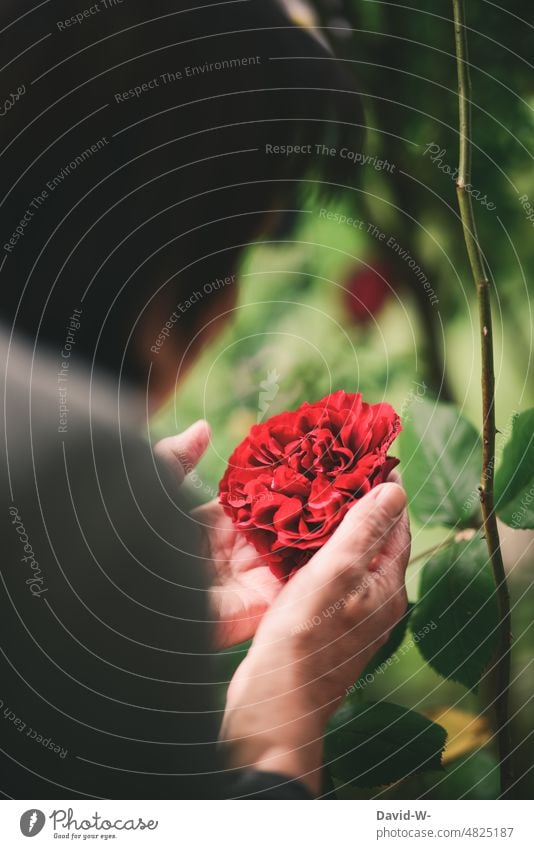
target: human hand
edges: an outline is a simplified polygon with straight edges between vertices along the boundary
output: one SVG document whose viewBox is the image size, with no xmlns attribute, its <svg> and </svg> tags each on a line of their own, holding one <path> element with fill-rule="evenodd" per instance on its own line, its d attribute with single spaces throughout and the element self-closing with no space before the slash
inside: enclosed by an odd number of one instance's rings
<svg viewBox="0 0 534 849">
<path fill-rule="evenodd" d="M 212 572 L 211 602 L 216 623 L 216 646 L 222 648 L 243 642 L 253 636 L 261 619 L 283 586 L 257 552 L 235 528 L 231 520 L 224 512 L 218 500 L 214 500 L 195 509 L 192 513 L 193 519 L 199 524 L 202 536 L 202 553 L 210 565 Z M 173 469 L 180 485 L 194 469 L 208 447 L 211 433 L 208 423 L 201 419 L 181 434 L 161 440 L 155 447 L 155 453 Z"/>
<path fill-rule="evenodd" d="M 383 645 L 406 609 L 405 572 L 411 551 L 405 492 L 397 483 L 386 483 L 376 488 L 355 504 L 327 544 L 287 583 L 262 620 L 250 651 L 231 681 L 222 733 L 231 766 L 277 772 L 303 780 L 314 793 L 319 793 L 322 758 L 322 740 L 327 721 L 378 649 Z"/>
</svg>

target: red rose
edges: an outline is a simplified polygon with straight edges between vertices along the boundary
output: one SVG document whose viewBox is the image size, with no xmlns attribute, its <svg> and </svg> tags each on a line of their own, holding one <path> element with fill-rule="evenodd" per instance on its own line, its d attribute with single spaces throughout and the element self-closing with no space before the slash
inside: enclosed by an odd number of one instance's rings
<svg viewBox="0 0 534 849">
<path fill-rule="evenodd" d="M 387 266 L 379 261 L 375 261 L 371 266 L 361 268 L 349 278 L 345 284 L 345 299 L 348 311 L 355 322 L 362 325 L 369 323 L 380 310 L 392 294 L 393 288 L 391 284 L 392 272 Z"/>
<path fill-rule="evenodd" d="M 297 411 L 280 414 L 263 423 L 253 426 L 247 438 L 239 445 L 230 458 L 227 470 L 219 485 L 220 502 L 236 526 L 269 564 L 275 574 L 283 579 L 306 563 L 334 532 L 355 500 L 386 479 L 399 460 L 387 456 L 388 448 L 401 430 L 400 419 L 391 406 L 385 403 L 370 405 L 363 402 L 361 395 L 339 391 L 313 404 L 305 403 Z"/>
</svg>

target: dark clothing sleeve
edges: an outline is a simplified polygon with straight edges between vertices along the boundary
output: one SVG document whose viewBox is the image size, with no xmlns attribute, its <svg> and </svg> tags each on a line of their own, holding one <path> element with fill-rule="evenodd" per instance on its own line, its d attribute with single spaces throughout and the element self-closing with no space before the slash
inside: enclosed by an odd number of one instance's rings
<svg viewBox="0 0 534 849">
<path fill-rule="evenodd" d="M 311 800 L 316 799 L 308 790 L 303 783 L 279 774 L 249 770 L 243 773 L 234 783 L 232 787 L 232 798 L 255 800 L 259 799 L 272 800 Z"/>
<path fill-rule="evenodd" d="M 207 594 L 206 565 L 198 553 L 198 529 L 170 471 L 155 460 L 149 444 L 131 432 L 95 423 L 74 413 L 67 434 L 58 435 L 41 405 L 37 423 L 12 399 L 12 417 L 7 423 L 8 454 L 4 457 L 5 485 L 3 491 L 0 644 L 0 793 L 11 798 L 313 799 L 302 783 L 283 776 L 249 770 L 235 777 L 219 760 L 216 741 L 223 711 L 217 705 Z"/>
<path fill-rule="evenodd" d="M 0 711 L 0 792 L 13 798 L 217 798 L 226 795 L 216 743 L 221 716 L 215 705 L 205 564 L 197 553 L 197 529 L 171 475 L 155 461 L 149 444 L 139 437 L 72 417 L 66 434 L 58 435 L 42 409 L 38 422 L 28 423 L 27 441 L 22 442 L 25 414 L 8 424 L 9 472 L 1 517 L 3 552 L 0 586 Z"/>
</svg>

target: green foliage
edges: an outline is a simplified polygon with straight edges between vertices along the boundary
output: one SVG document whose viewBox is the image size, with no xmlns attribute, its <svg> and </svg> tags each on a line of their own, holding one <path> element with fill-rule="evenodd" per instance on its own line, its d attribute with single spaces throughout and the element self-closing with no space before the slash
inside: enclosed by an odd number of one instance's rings
<svg viewBox="0 0 534 849">
<path fill-rule="evenodd" d="M 428 772 L 408 778 L 385 789 L 377 788 L 375 793 L 380 796 L 380 800 L 397 800 L 416 799 L 422 797 L 429 800 L 493 800 L 500 797 L 500 784 L 498 762 L 495 756 L 486 749 L 480 749 L 444 766 L 444 770 Z M 375 794 L 349 787 L 337 789 L 336 798 L 353 799 L 357 798 L 364 799 Z"/>
<path fill-rule="evenodd" d="M 477 494 L 481 465 L 481 439 L 475 428 L 459 414 L 455 406 L 420 400 L 411 406 L 400 441 L 403 464 L 403 481 L 408 493 L 411 512 L 423 524 L 468 527 L 476 521 L 479 503 Z"/>
<path fill-rule="evenodd" d="M 231 451 L 257 419 L 260 385 L 274 368 L 280 374 L 279 391 L 268 412 L 268 416 L 339 389 L 362 392 L 370 403 L 387 398 L 398 410 L 413 393 L 413 382 L 425 379 L 436 393 L 440 385 L 427 376 L 429 320 L 443 346 L 451 393 L 474 418 L 480 408 L 475 301 L 458 217 L 453 172 L 457 164 L 457 95 L 451 9 L 433 10 L 421 0 L 399 5 L 348 0 L 343 11 L 355 30 L 350 39 L 329 31 L 336 52 L 345 56 L 344 70 L 356 77 L 370 126 L 364 150 L 393 164 L 389 171 L 362 165 L 354 168 L 354 190 L 327 205 L 362 219 L 363 229 L 344 227 L 319 215 L 323 200 L 305 193 L 297 233 L 278 246 L 259 242 L 248 254 L 241 273 L 239 306 L 229 327 L 206 351 L 182 382 L 176 410 L 169 408 L 154 425 L 155 437 L 177 432 L 202 415 L 213 425 L 213 442 L 198 470 L 200 500 L 213 497 Z M 475 146 L 473 188 L 496 206 L 493 212 L 475 198 L 478 231 L 498 294 L 499 332 L 494 339 L 499 370 L 496 405 L 499 414 L 520 404 L 534 402 L 528 300 L 534 278 L 534 239 L 521 194 L 534 203 L 534 177 L 529 154 L 533 125 L 532 76 L 528 65 L 530 30 L 524 22 L 525 0 L 510 0 L 505 9 L 494 4 L 471 4 L 468 10 Z M 495 589 L 484 542 L 476 538 L 434 556 L 422 571 L 421 597 L 410 623 L 415 635 L 431 621 L 438 626 L 417 643 L 424 659 L 445 678 L 440 687 L 457 697 L 455 681 L 474 688 L 492 657 L 497 616 Z M 419 551 L 436 542 L 437 528 L 479 526 L 480 437 L 455 407 L 419 401 L 413 404 L 400 441 L 401 471 L 414 518 L 435 531 L 418 531 Z M 331 772 L 342 783 L 350 779 L 353 792 L 400 779 L 424 758 L 417 750 L 419 724 L 428 720 L 394 705 L 360 705 L 354 700 L 337 715 L 328 738 L 328 758 L 337 757 Z M 361 261 L 396 263 L 388 238 L 380 240 L 367 229 L 373 223 L 418 261 L 439 297 L 438 307 L 421 316 L 421 282 L 402 259 L 393 267 L 391 300 L 368 328 L 352 326 L 343 303 L 343 287 Z M 534 485 L 534 410 L 519 416 L 495 479 L 498 516 L 514 528 L 534 528 L 534 499 L 527 500 Z M 426 772 L 380 793 L 387 798 L 495 798 L 499 791 L 494 756 L 484 749 L 434 772 Z M 418 706 L 425 692 L 435 692 L 435 676 L 427 664 L 412 675 L 415 652 L 402 656 L 403 700 Z M 409 613 L 361 676 L 372 674 L 396 652 L 406 633 Z M 245 650 L 235 649 L 219 657 L 215 671 L 223 690 Z M 530 602 L 513 610 L 526 618 L 524 629 L 515 626 L 526 643 L 522 669 L 533 653 L 528 630 Z M 331 2 L 317 0 L 324 24 L 333 15 Z M 383 696 L 392 677 L 381 676 L 373 686 Z M 438 766 L 440 756 L 433 756 L 425 768 Z M 433 734 L 422 734 L 432 750 Z"/>
<path fill-rule="evenodd" d="M 380 800 L 397 800 L 416 799 L 422 797 L 429 800 L 491 800 L 498 799 L 500 794 L 500 784 L 498 762 L 495 756 L 486 749 L 481 749 L 444 766 L 444 770 L 426 772 L 406 779 L 387 788 L 377 788 L 370 794 L 368 790 L 362 790 L 347 785 L 336 790 L 335 797 L 341 799 L 365 799 L 379 794 Z"/>
<path fill-rule="evenodd" d="M 402 618 L 393 629 L 386 643 L 381 647 L 372 660 L 367 666 L 360 677 L 359 681 L 363 682 L 367 675 L 375 673 L 379 669 L 381 665 L 387 662 L 396 652 L 403 642 L 414 607 L 414 604 L 409 604 L 406 612 Z"/>
<path fill-rule="evenodd" d="M 412 774 L 440 768 L 441 756 L 446 740 L 446 733 L 443 728 L 415 712 L 389 702 L 357 703 L 347 701 L 335 715 L 326 738 L 326 762 L 332 775 L 337 781 L 346 782 L 355 787 L 372 787 L 390 784 Z"/>
<path fill-rule="evenodd" d="M 478 537 L 468 541 L 459 542 L 432 557 L 424 567 L 421 584 L 420 600 L 416 607 L 411 620 L 411 628 L 415 634 L 433 621 L 437 626 L 418 642 L 418 648 L 425 660 L 442 676 L 459 682 L 470 688 L 476 687 L 496 648 L 497 643 L 498 609 L 495 585 L 484 541 Z"/>
<path fill-rule="evenodd" d="M 495 756 L 488 750 L 482 749 L 445 766 L 445 775 L 438 779 L 428 794 L 428 798 L 435 799 L 448 799 L 485 800 L 498 799 L 500 792 L 499 765 Z"/>
<path fill-rule="evenodd" d="M 511 440 L 505 445 L 502 462 L 495 479 L 495 500 L 497 512 L 502 521 L 514 528 L 534 529 L 534 409 L 530 409 L 517 416 L 514 421 Z"/>
<path fill-rule="evenodd" d="M 349 60 L 345 68 L 358 80 L 371 127 L 370 140 L 380 154 L 396 164 L 396 170 L 387 177 L 387 195 L 393 197 L 410 220 L 405 236 L 425 253 L 426 264 L 439 291 L 441 309 L 458 314 L 465 310 L 465 293 L 456 272 L 466 261 L 461 229 L 450 209 L 456 210 L 455 185 L 448 171 L 439 169 L 440 162 L 453 171 L 457 164 L 457 87 L 451 5 L 433 6 L 424 0 L 411 0 L 410 4 L 376 3 L 347 0 L 344 11 L 353 28 L 353 37 L 340 39 L 332 32 L 335 50 Z M 530 46 L 531 30 L 526 20 L 526 0 L 513 0 L 504 6 L 492 3 L 470 4 L 466 7 L 472 82 L 474 91 L 473 116 L 476 150 L 472 183 L 475 191 L 495 205 L 494 211 L 477 202 L 477 225 L 488 263 L 498 282 L 499 298 L 504 300 L 512 323 L 521 323 L 519 291 L 523 283 L 523 266 L 527 279 L 534 263 L 534 241 L 517 196 L 524 192 L 533 197 L 534 177 L 529 164 L 533 118 Z M 385 194 L 380 178 L 369 170 L 361 176 L 369 191 Z M 329 0 L 317 0 L 325 24 L 333 16 Z M 420 231 L 422 221 L 437 236 L 435 245 Z M 433 160 L 427 146 L 434 144 L 442 153 Z M 510 239 L 504 238 L 500 221 L 505 223 Z M 388 210 L 382 204 L 381 219 Z M 403 223 L 396 220 L 396 232 Z"/>
</svg>

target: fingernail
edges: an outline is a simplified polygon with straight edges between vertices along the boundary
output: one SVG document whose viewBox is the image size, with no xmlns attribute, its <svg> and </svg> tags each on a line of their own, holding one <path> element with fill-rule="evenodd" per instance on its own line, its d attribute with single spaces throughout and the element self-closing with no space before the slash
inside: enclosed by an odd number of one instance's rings
<svg viewBox="0 0 534 849">
<path fill-rule="evenodd" d="M 386 484 L 378 491 L 376 499 L 376 503 L 380 505 L 386 512 L 392 520 L 398 518 L 405 509 L 407 501 L 406 494 L 403 488 L 396 484 Z"/>
</svg>

